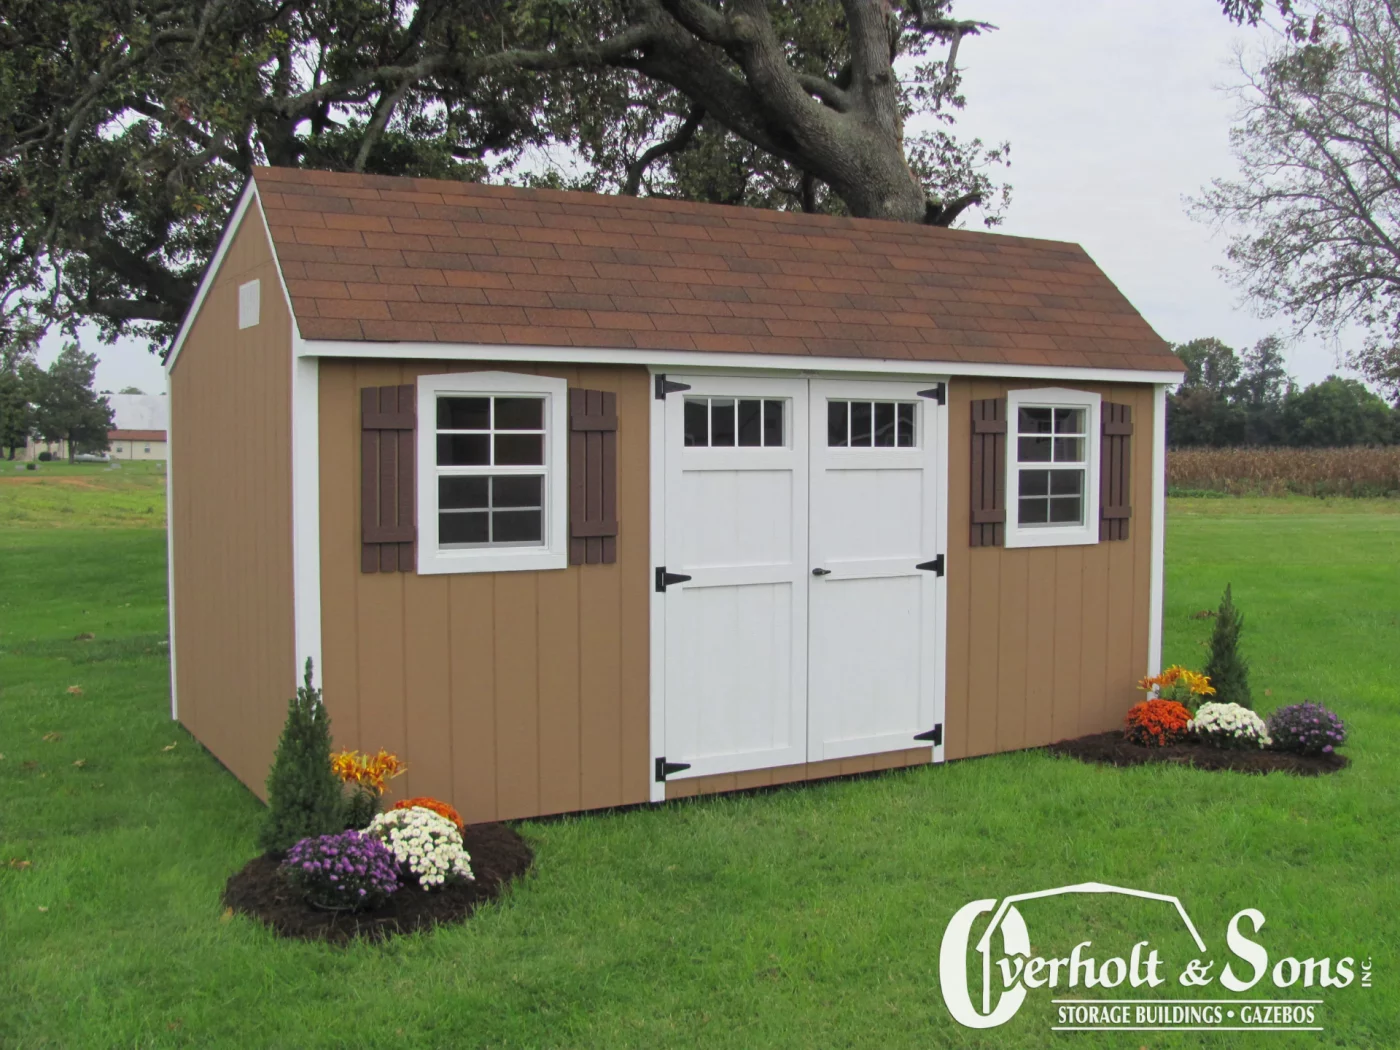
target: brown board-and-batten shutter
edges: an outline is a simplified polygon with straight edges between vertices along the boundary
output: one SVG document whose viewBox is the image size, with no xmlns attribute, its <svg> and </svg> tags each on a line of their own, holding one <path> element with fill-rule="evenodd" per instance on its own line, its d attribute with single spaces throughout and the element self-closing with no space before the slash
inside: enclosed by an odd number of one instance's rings
<svg viewBox="0 0 1400 1050">
<path fill-rule="evenodd" d="M 971 445 L 971 521 L 970 546 L 1003 546 L 1006 515 L 1005 469 L 1007 426 L 1005 397 L 971 401 L 972 434 Z"/>
<path fill-rule="evenodd" d="M 415 563 L 415 441 L 416 391 L 412 384 L 362 388 L 362 422 L 361 429 L 362 461 L 361 497 L 362 573 L 412 571 Z"/>
<path fill-rule="evenodd" d="M 1101 406 L 1100 501 L 1099 540 L 1104 541 L 1129 539 L 1131 438 L 1133 431 L 1131 406 L 1104 401 Z"/>
<path fill-rule="evenodd" d="M 616 563 L 617 511 L 617 395 L 611 392 L 577 389 L 569 389 L 569 432 L 570 564 Z"/>
</svg>

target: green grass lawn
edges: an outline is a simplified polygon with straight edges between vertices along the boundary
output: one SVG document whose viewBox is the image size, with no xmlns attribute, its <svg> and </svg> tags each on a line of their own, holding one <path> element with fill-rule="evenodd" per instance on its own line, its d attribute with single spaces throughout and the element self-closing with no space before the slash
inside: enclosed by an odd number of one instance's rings
<svg viewBox="0 0 1400 1050">
<path fill-rule="evenodd" d="M 225 878 L 251 855 L 261 806 L 168 717 L 162 530 L 7 528 L 0 536 L 0 1046 L 459 1047 L 1081 1047 L 1400 1047 L 1400 835 L 1400 502 L 1176 500 L 1170 508 L 1166 658 L 1199 666 L 1210 621 L 1191 619 L 1231 582 L 1244 613 L 1260 708 L 1313 697 L 1341 710 L 1353 727 L 1352 768 L 1331 778 L 1251 777 L 1162 768 L 1111 770 L 1025 752 L 769 793 L 519 825 L 539 854 L 534 874 L 467 924 L 378 946 L 329 947 L 280 941 L 249 920 L 221 915 L 218 896 Z M 1090 880 L 1180 895 L 1220 966 L 1226 922 L 1241 908 L 1260 908 L 1269 921 L 1256 938 L 1278 957 L 1371 957 L 1375 987 L 1325 990 L 1321 1036 L 1214 1033 L 1054 1034 L 1050 993 L 1035 993 L 1010 1024 L 984 1032 L 953 1024 L 938 994 L 938 949 L 945 923 L 966 902 Z M 1176 919 L 1160 906 L 1081 896 L 1024 905 L 1035 953 L 1063 955 L 1085 938 L 1117 955 L 1144 937 L 1180 962 L 1194 955 Z M 1174 983 L 1156 997 L 1202 995 Z M 1253 994 L 1284 999 L 1265 982 Z"/>
<path fill-rule="evenodd" d="M 36 464 L 33 471 L 25 469 L 25 464 L 0 460 L 0 528 L 165 527 L 165 463 L 161 461 L 121 461 L 117 464 L 49 462 Z"/>
</svg>

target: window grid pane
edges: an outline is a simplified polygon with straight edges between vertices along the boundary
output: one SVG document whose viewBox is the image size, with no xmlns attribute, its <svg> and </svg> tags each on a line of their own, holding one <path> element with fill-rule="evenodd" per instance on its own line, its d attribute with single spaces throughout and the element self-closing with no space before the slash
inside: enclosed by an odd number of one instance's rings
<svg viewBox="0 0 1400 1050">
<path fill-rule="evenodd" d="M 519 546 L 538 546 L 544 543 L 544 475 L 545 397 L 504 395 L 500 396 L 442 396 L 437 399 L 436 414 L 438 482 L 438 547 L 445 548 Z"/>
</svg>

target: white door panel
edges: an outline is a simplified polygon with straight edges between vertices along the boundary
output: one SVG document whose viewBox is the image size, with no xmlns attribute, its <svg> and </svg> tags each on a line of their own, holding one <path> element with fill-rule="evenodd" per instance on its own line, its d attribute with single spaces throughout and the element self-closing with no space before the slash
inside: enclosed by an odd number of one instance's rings
<svg viewBox="0 0 1400 1050">
<path fill-rule="evenodd" d="M 660 561 L 668 573 L 688 577 L 659 594 L 663 753 L 667 763 L 687 765 L 669 780 L 913 748 L 942 716 L 940 649 L 942 582 L 936 573 L 916 568 L 943 553 L 939 467 L 946 424 L 937 403 L 919 396 L 931 383 L 670 376 L 690 387 L 665 397 Z M 831 447 L 828 402 L 861 402 L 867 411 L 866 447 Z M 770 429 L 755 439 L 754 403 L 783 405 L 781 442 Z M 859 413 L 846 407 L 848 435 Z M 759 416 L 764 427 L 773 421 L 766 406 Z"/>
<path fill-rule="evenodd" d="M 670 779 L 797 763 L 806 758 L 807 626 L 807 483 L 806 382 L 798 380 L 687 378 L 690 389 L 667 397 L 665 570 L 691 579 L 668 587 L 665 594 L 665 759 L 690 766 Z M 687 445 L 686 403 L 713 398 L 720 413 L 737 401 L 782 404 L 782 445 L 712 447 Z"/>
<path fill-rule="evenodd" d="M 932 729 L 936 720 L 936 594 L 940 585 L 937 573 L 916 568 L 940 554 L 937 493 L 935 403 L 918 395 L 928 384 L 820 381 L 810 383 L 811 483 L 810 563 L 824 574 L 812 580 L 810 599 L 810 663 L 808 719 L 808 761 L 834 759 L 921 746 L 915 737 Z M 900 446 L 887 429 L 882 434 L 890 447 L 832 447 L 827 405 L 834 400 L 839 405 L 902 405 Z M 881 440 L 858 428 L 851 414 L 847 439 Z"/>
</svg>

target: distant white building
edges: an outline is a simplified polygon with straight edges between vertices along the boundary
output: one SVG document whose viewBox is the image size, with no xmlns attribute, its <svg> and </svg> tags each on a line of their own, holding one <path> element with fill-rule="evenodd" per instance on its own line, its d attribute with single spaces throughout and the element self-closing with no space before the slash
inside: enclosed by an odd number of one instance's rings
<svg viewBox="0 0 1400 1050">
<path fill-rule="evenodd" d="M 165 395 L 129 394 L 113 394 L 106 397 L 113 410 L 114 428 L 108 432 L 110 455 L 115 459 L 165 460 L 167 456 L 167 436 L 169 416 L 168 400 Z"/>
<path fill-rule="evenodd" d="M 113 459 L 166 460 L 168 453 L 167 437 L 169 414 L 168 401 L 165 395 L 133 394 L 110 394 L 105 397 L 113 411 L 113 427 L 108 433 L 109 453 Z M 50 442 L 31 437 L 21 459 L 33 459 L 46 450 L 56 459 L 66 459 L 68 454 L 67 443 L 61 440 Z"/>
</svg>

